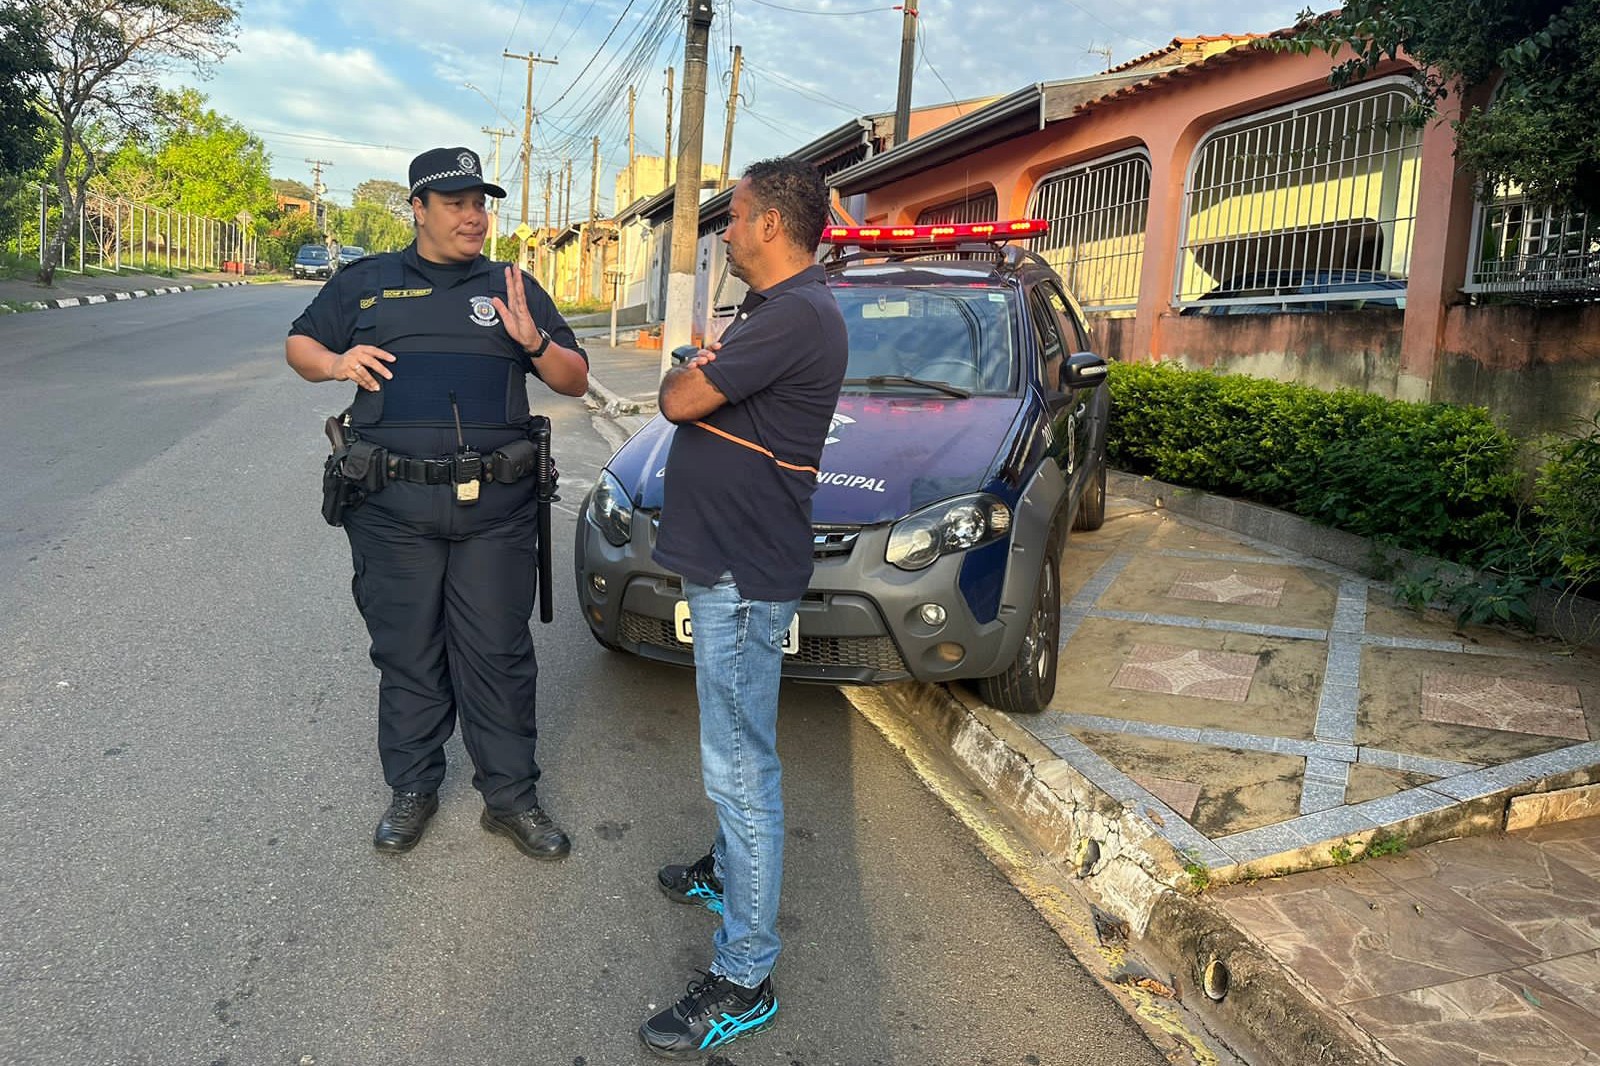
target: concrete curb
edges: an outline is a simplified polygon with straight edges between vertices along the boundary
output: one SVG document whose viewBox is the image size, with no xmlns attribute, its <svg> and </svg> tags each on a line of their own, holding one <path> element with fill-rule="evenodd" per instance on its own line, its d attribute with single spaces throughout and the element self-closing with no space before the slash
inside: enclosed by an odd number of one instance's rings
<svg viewBox="0 0 1600 1066">
<path fill-rule="evenodd" d="M 210 288 L 226 288 L 247 285 L 247 280 L 207 283 L 198 285 L 190 284 L 156 287 L 151 289 L 115 290 L 75 297 L 66 297 L 43 301 L 26 301 L 23 305 L 32 310 L 52 310 L 130 300 Z"/>
<path fill-rule="evenodd" d="M 1145 950 L 1182 981 L 1183 1002 L 1223 1037 L 1249 1051 L 1258 1060 L 1305 1066 L 1394 1066 L 1395 1060 L 1341 1011 L 1327 1003 L 1205 897 L 1177 889 L 1187 877 L 1178 849 L 1162 838 L 1147 811 L 1134 810 L 1112 798 L 1006 717 L 960 690 L 907 682 L 879 689 L 879 699 L 927 743 L 944 752 L 995 801 L 1046 861 L 1099 905 L 1129 922 Z M 1204 995 L 1204 969 L 1213 958 L 1224 962 L 1230 974 L 1229 991 L 1219 1003 Z"/>
<path fill-rule="evenodd" d="M 655 405 L 642 403 L 619 396 L 591 375 L 588 380 L 587 398 L 600 408 L 600 413 L 613 419 L 631 435 L 643 426 L 655 412 Z"/>
</svg>

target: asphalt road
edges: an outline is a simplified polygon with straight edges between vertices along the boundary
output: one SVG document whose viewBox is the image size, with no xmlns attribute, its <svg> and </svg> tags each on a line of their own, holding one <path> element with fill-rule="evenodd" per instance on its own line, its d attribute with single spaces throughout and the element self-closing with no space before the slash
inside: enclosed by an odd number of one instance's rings
<svg viewBox="0 0 1600 1066">
<path fill-rule="evenodd" d="M 603 1066 L 647 1062 L 633 1030 L 708 961 L 713 915 L 668 903 L 653 886 L 655 867 L 703 853 L 712 819 L 699 785 L 692 676 L 602 651 L 576 616 L 570 586 L 572 509 L 611 450 L 581 402 L 534 393 L 553 417 L 567 508 L 556 516 L 556 623 L 535 628 L 541 664 L 541 797 L 576 838 L 570 861 L 538 865 L 479 828 L 469 765 L 457 739 L 441 811 L 419 849 L 398 859 L 373 853 L 369 833 L 387 798 L 375 754 L 375 674 L 350 596 L 347 545 L 317 514 L 322 418 L 344 404 L 346 386 L 304 384 L 282 363 L 281 336 L 315 286 L 288 285 L 213 291 L 5 318 L 0 330 L 0 718 L 5 726 L 0 784 L 0 1063 L 198 1066 Z M 730 1048 L 722 1066 L 1156 1064 L 1163 1060 L 873 729 L 832 688 L 786 688 L 781 727 L 789 817 L 778 1028 Z"/>
</svg>

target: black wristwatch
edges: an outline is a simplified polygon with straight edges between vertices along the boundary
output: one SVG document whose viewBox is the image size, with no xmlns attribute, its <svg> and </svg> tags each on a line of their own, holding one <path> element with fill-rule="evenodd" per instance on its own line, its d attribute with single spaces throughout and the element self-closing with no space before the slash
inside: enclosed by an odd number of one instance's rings
<svg viewBox="0 0 1600 1066">
<path fill-rule="evenodd" d="M 541 328 L 536 327 L 541 337 L 541 342 L 536 349 L 527 350 L 530 359 L 538 359 L 545 353 L 551 343 L 551 336 Z"/>
</svg>

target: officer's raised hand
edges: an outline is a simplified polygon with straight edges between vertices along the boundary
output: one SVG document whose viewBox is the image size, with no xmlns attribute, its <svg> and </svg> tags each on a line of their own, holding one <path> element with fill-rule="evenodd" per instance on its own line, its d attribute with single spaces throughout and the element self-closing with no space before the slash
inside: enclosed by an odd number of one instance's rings
<svg viewBox="0 0 1600 1066">
<path fill-rule="evenodd" d="M 354 382 L 367 391 L 378 391 L 382 385 L 376 378 L 393 379 L 393 372 L 384 364 L 395 362 L 395 356 L 375 346 L 362 344 L 354 346 L 342 355 L 336 356 L 328 371 L 332 380 L 346 380 Z"/>
<path fill-rule="evenodd" d="M 535 321 L 529 309 L 522 272 L 509 264 L 505 269 L 506 300 L 496 296 L 491 299 L 508 334 L 536 361 L 538 375 L 553 391 L 570 396 L 583 396 L 587 387 L 587 361 L 582 355 L 553 342 Z"/>
</svg>

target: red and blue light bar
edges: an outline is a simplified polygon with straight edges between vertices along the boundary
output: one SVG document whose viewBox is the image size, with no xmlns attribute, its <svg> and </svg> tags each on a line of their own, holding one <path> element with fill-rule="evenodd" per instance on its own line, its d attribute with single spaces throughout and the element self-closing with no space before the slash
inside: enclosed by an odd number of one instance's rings
<svg viewBox="0 0 1600 1066">
<path fill-rule="evenodd" d="M 955 223 L 908 226 L 825 226 L 822 236 L 822 243 L 870 248 L 875 246 L 916 247 L 954 246 L 971 241 L 993 241 L 1034 237 L 1049 232 L 1049 221 L 1042 219 L 1019 220 L 969 223 Z"/>
</svg>

